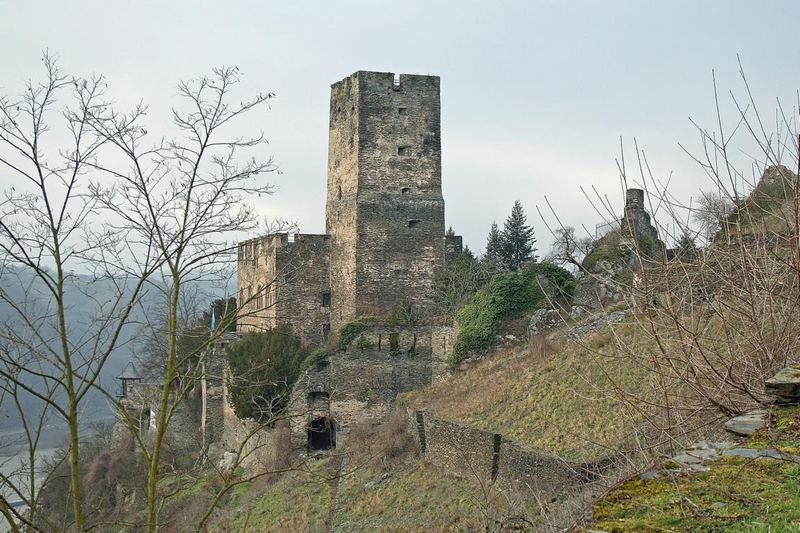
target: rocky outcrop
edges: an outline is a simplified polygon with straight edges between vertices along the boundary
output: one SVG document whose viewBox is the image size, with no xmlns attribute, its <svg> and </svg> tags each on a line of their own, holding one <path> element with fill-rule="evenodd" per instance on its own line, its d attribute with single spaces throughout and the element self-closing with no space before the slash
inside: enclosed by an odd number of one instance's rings
<svg viewBox="0 0 800 533">
<path fill-rule="evenodd" d="M 775 403 L 780 404 L 789 404 L 800 403 L 800 369 L 792 367 L 787 367 L 780 371 L 774 376 L 765 381 L 765 388 L 767 393 L 773 396 Z"/>
<path fill-rule="evenodd" d="M 771 416 L 768 410 L 764 409 L 760 409 L 751 411 L 742 415 L 737 416 L 725 422 L 724 429 L 737 435 L 744 436 L 749 436 L 761 429 L 767 427 L 771 420 Z"/>
<path fill-rule="evenodd" d="M 765 380 L 765 391 L 772 396 L 772 403 L 777 406 L 792 405 L 800 405 L 800 369 L 793 367 L 788 367 L 781 370 L 771 378 Z M 749 436 L 762 429 L 770 427 L 773 417 L 770 409 L 757 409 L 732 418 L 724 423 L 724 429 L 738 436 Z"/>
</svg>

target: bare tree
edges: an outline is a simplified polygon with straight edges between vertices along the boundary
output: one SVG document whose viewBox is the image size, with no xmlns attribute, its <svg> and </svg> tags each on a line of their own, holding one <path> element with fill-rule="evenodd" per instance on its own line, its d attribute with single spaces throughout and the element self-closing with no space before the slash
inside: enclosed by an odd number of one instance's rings
<svg viewBox="0 0 800 533">
<path fill-rule="evenodd" d="M 719 192 L 705 191 L 701 192 L 697 202 L 697 207 L 692 210 L 692 217 L 694 221 L 698 223 L 708 240 L 712 240 L 714 235 L 724 228 L 727 220 L 734 212 L 734 202 L 728 197 Z"/>
<path fill-rule="evenodd" d="M 704 194 L 699 207 L 675 197 L 668 186 L 669 180 L 655 177 L 642 150 L 635 146 L 636 178 L 620 158 L 621 182 L 636 182 L 659 207 L 662 220 L 659 231 L 664 240 L 681 243 L 683 235 L 694 235 L 688 221 L 695 220 L 718 234 L 702 253 L 685 253 L 676 260 L 643 256 L 635 250 L 634 278 L 617 283 L 616 288 L 630 305 L 629 315 L 622 325 L 609 327 L 615 348 L 612 353 L 594 352 L 601 367 L 606 359 L 623 360 L 647 378 L 627 387 L 612 371 L 604 375 L 604 381 L 613 385 L 596 391 L 624 404 L 640 429 L 635 445 L 651 455 L 666 447 L 679 447 L 717 427 L 723 419 L 769 403 L 762 382 L 784 366 L 797 363 L 798 338 L 790 333 L 800 325 L 797 241 L 800 236 L 797 177 L 785 164 L 798 165 L 797 121 L 779 110 L 774 132 L 765 128 L 745 76 L 741 71 L 746 100 L 744 104 L 732 93 L 734 124 L 726 124 L 718 99 L 716 131 L 698 127 L 700 150 L 687 150 L 720 193 Z M 757 156 L 742 165 L 736 145 L 758 149 Z"/>
<path fill-rule="evenodd" d="M 265 179 L 265 175 L 276 170 L 271 158 L 260 160 L 252 156 L 242 157 L 241 152 L 257 148 L 266 142 L 262 135 L 244 137 L 229 133 L 237 118 L 264 105 L 274 96 L 270 93 L 260 93 L 237 104 L 230 104 L 231 93 L 239 81 L 238 68 L 218 68 L 210 76 L 179 84 L 177 91 L 185 106 L 173 109 L 172 118 L 181 136 L 151 145 L 146 141 L 147 131 L 142 124 L 147 108 L 140 105 L 128 113 L 119 113 L 109 108 L 92 115 L 90 126 L 97 136 L 110 145 L 129 163 L 126 173 L 100 164 L 93 165 L 108 180 L 98 182 L 92 190 L 95 199 L 112 217 L 111 227 L 126 238 L 133 247 L 152 246 L 161 261 L 157 281 L 150 285 L 163 297 L 166 322 L 166 347 L 162 384 L 158 396 L 152 442 L 138 442 L 147 460 L 146 531 L 158 530 L 159 496 L 157 490 L 160 456 L 170 421 L 194 382 L 180 379 L 182 370 L 190 361 L 181 359 L 178 347 L 181 297 L 188 284 L 199 281 L 223 283 L 230 278 L 236 259 L 233 237 L 257 227 L 256 212 L 244 202 L 245 196 L 271 193 L 272 187 Z M 193 366 L 185 374 L 199 379 L 205 364 L 204 356 L 225 328 L 212 331 L 207 341 L 183 357 L 195 357 Z"/>
<path fill-rule="evenodd" d="M 211 76 L 179 84 L 178 93 L 183 103 L 171 114 L 179 136 L 148 143 L 144 104 L 122 114 L 106 101 L 104 78 L 82 79 L 64 74 L 49 56 L 43 56 L 47 79 L 41 84 L 29 82 L 21 96 L 0 98 L 0 165 L 17 178 L 0 200 L 0 300 L 12 313 L 0 329 L 0 397 L 6 412 L 16 412 L 22 426 L 24 458 L 21 471 L 0 478 L 7 490 L 0 494 L 0 509 L 11 529 L 88 531 L 109 520 L 92 481 L 108 469 L 107 453 L 96 459 L 82 442 L 81 431 L 91 420 L 84 408 L 101 397 L 114 406 L 146 463 L 144 530 L 157 531 L 164 498 L 157 485 L 170 423 L 200 385 L 210 379 L 224 380 L 223 369 L 210 366 L 208 357 L 235 317 L 263 313 L 263 293 L 236 302 L 236 309 L 219 317 L 219 325 L 185 351 L 178 348 L 181 337 L 192 325 L 192 311 L 197 308 L 193 287 L 202 282 L 223 289 L 230 281 L 237 257 L 234 239 L 249 230 L 276 231 L 275 223 L 261 225 L 254 210 L 244 202 L 247 196 L 272 193 L 265 175 L 276 170 L 271 158 L 255 158 L 265 141 L 262 135 L 243 137 L 234 132 L 238 118 L 265 105 L 274 95 L 265 92 L 236 104 L 230 103 L 240 76 L 236 68 L 216 68 Z M 163 338 L 163 362 L 156 371 L 162 382 L 150 388 L 156 400 L 151 430 L 143 433 L 137 413 L 130 413 L 101 375 L 113 353 L 131 342 L 132 331 L 149 328 Z M 68 430 L 66 454 L 57 456 L 50 475 L 67 471 L 69 513 L 42 513 L 38 476 L 44 465 L 36 454 L 52 420 L 62 419 Z M 255 451 L 249 438 L 278 419 L 272 415 L 251 428 L 236 456 L 234 468 Z M 64 128 L 53 130 L 59 98 L 71 94 L 74 102 L 61 112 Z M 146 314 L 144 297 L 160 299 L 160 313 Z M 242 481 L 226 476 L 221 494 Z M 262 293 L 276 289 L 277 279 L 263 286 Z M 197 519 L 202 523 L 209 518 L 210 509 Z M 45 478 L 45 488 L 57 481 Z M 20 499 L 25 506 L 11 505 Z"/>
<path fill-rule="evenodd" d="M 118 346 L 148 277 L 160 262 L 149 242 L 137 248 L 136 260 L 123 267 L 116 258 L 125 254 L 129 245 L 117 233 L 104 231 L 97 213 L 99 202 L 92 194 L 87 174 L 96 164 L 108 140 L 95 134 L 90 124 L 106 107 L 103 78 L 82 79 L 64 74 L 47 54 L 42 57 L 46 75 L 43 82 L 28 82 L 21 96 L 0 96 L 0 165 L 15 180 L 3 189 L 0 212 L 0 299 L 12 314 L 0 330 L 0 382 L 5 406 L 12 404 L 20 416 L 26 443 L 28 482 L 24 487 L 4 478 L 26 510 L 10 506 L 7 495 L 0 496 L 0 509 L 13 531 L 21 524 L 35 530 L 38 494 L 35 476 L 40 467 L 36 454 L 47 423 L 57 418 L 66 425 L 73 528 L 81 531 L 87 528 L 80 478 L 79 433 L 84 415 L 81 411 L 93 395 L 102 389 L 101 374 L 110 356 Z M 58 112 L 56 108 L 59 96 L 71 95 L 71 104 Z M 93 308 L 74 310 L 73 304 L 80 297 Z M 76 322 L 74 314 L 80 313 L 82 320 Z M 45 521 L 44 529 L 53 530 Z"/>
<path fill-rule="evenodd" d="M 568 226 L 554 229 L 554 240 L 550 252 L 546 255 L 546 260 L 559 265 L 569 265 L 580 271 L 584 269 L 582 263 L 583 259 L 591 250 L 593 243 L 592 237 L 576 237 L 574 227 Z"/>
</svg>

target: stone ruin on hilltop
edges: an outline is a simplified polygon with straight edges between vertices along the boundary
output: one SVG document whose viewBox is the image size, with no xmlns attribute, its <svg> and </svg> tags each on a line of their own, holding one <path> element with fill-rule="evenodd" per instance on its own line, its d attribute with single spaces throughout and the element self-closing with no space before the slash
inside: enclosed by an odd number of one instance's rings
<svg viewBox="0 0 800 533">
<path fill-rule="evenodd" d="M 404 323 L 387 325 L 385 320 L 375 320 L 360 333 L 359 347 L 350 346 L 317 362 L 297 381 L 291 401 L 293 441 L 297 450 L 327 449 L 341 445 L 348 428 L 360 420 L 376 420 L 385 415 L 398 393 L 428 385 L 444 372 L 453 334 L 452 328 L 433 319 L 433 286 L 436 273 L 444 266 L 446 255 L 462 252 L 462 238 L 445 231 L 441 173 L 440 77 L 359 71 L 331 86 L 326 219 L 325 234 L 271 234 L 244 241 L 238 245 L 238 283 L 241 308 L 237 322 L 239 333 L 265 331 L 287 323 L 307 344 L 320 345 L 343 326 L 363 316 L 386 318 L 397 308 L 408 305 L 415 315 Z M 234 449 L 252 423 L 238 419 L 227 400 L 223 346 L 233 338 L 225 338 L 207 356 L 206 375 L 193 393 L 195 409 L 178 410 L 170 432 L 181 432 L 188 448 Z M 154 386 L 129 378 L 123 381 L 124 406 L 146 429 L 155 407 Z M 262 437 L 269 442 L 270 432 L 265 427 Z"/>
</svg>

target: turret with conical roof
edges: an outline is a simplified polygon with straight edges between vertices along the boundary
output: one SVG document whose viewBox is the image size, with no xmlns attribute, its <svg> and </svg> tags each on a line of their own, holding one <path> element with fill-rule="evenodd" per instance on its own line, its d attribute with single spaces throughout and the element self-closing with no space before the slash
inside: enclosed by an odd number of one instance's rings
<svg viewBox="0 0 800 533">
<path fill-rule="evenodd" d="M 120 398 L 126 398 L 128 394 L 128 388 L 131 383 L 137 382 L 137 383 L 141 381 L 141 377 L 132 361 L 130 361 L 123 371 L 121 375 L 117 377 L 121 382 L 121 389 Z"/>
</svg>

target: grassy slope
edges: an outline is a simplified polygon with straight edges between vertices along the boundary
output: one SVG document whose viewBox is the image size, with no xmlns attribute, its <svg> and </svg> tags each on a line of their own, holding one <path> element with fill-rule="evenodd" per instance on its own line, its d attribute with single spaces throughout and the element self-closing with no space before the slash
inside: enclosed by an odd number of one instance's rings
<svg viewBox="0 0 800 533">
<path fill-rule="evenodd" d="M 601 366 L 593 353 L 611 353 L 614 344 L 610 329 L 589 335 L 581 344 L 571 341 L 562 341 L 555 352 L 537 357 L 530 355 L 525 348 L 511 348 L 485 359 L 464 371 L 458 372 L 444 382 L 404 395 L 400 401 L 411 406 L 428 408 L 435 416 L 459 421 L 500 433 L 536 448 L 555 452 L 571 459 L 588 459 L 605 455 L 607 447 L 615 447 L 624 439 L 637 415 L 625 412 L 625 405 L 597 391 L 599 387 L 607 387 L 611 375 L 629 391 L 644 383 L 642 370 L 624 359 L 603 358 Z M 633 324 L 614 325 L 614 332 L 628 343 L 645 342 Z"/>
<path fill-rule="evenodd" d="M 700 473 L 687 473 L 645 481 L 637 477 L 621 485 L 596 504 L 593 510 L 595 522 L 590 528 L 615 532 L 652 531 L 800 531 L 800 465 L 786 461 L 728 457 L 707 464 L 709 471 Z M 754 447 L 770 447 L 796 453 L 800 440 L 800 408 L 778 409 L 777 422 L 772 430 L 755 435 L 747 445 Z"/>
<path fill-rule="evenodd" d="M 335 520 L 336 530 L 349 531 L 457 531 L 482 529 L 482 509 L 489 503 L 477 484 L 468 479 L 460 478 L 441 471 L 423 461 L 412 459 L 401 465 L 384 471 L 376 464 L 356 471 L 344 479 L 340 488 L 339 501 Z"/>
<path fill-rule="evenodd" d="M 351 470 L 341 481 L 336 512 L 333 516 L 334 529 L 338 531 L 458 531 L 483 529 L 484 511 L 495 512 L 499 507 L 496 494 L 484 495 L 477 483 L 445 473 L 414 457 L 408 457 L 401 465 L 389 465 L 367 464 Z M 223 505 L 224 512 L 209 527 L 210 532 L 323 531 L 331 517 L 333 488 L 325 471 L 330 460 L 324 459 L 308 463 L 312 467 L 307 471 L 287 474 L 275 483 L 266 485 L 257 483 L 242 488 Z"/>
<path fill-rule="evenodd" d="M 216 523 L 212 531 L 260 532 L 267 531 L 323 531 L 333 492 L 331 484 L 328 482 L 327 461 L 311 461 L 308 470 L 288 473 L 273 484 L 254 483 L 237 491 L 232 497 L 232 501 L 225 506 L 230 512 Z"/>
</svg>

